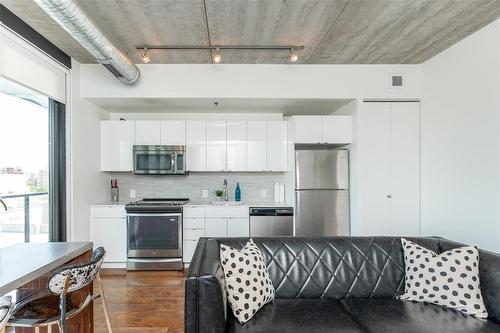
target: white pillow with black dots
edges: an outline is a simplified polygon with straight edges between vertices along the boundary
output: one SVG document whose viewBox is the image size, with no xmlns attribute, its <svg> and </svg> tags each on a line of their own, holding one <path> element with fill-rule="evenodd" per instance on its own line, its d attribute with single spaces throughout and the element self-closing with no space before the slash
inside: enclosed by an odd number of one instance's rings
<svg viewBox="0 0 500 333">
<path fill-rule="evenodd" d="M 261 307 L 275 298 L 275 291 L 260 250 L 251 238 L 241 251 L 222 244 L 220 246 L 220 258 L 225 278 L 227 299 L 234 315 L 241 325 L 252 318 Z"/>
<path fill-rule="evenodd" d="M 479 271 L 479 256 L 477 248 L 473 246 L 461 247 L 444 252 L 439 255 L 409 240 L 401 238 L 404 251 L 405 273 L 405 291 L 398 299 L 430 303 L 445 306 L 479 318 L 487 318 L 488 314 L 484 304 L 480 286 Z"/>
</svg>

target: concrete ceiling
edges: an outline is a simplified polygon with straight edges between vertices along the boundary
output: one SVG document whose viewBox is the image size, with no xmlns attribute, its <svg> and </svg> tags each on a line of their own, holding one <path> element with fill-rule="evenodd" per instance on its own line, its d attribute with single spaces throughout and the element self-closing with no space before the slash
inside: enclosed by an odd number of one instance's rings
<svg viewBox="0 0 500 333">
<path fill-rule="evenodd" d="M 245 44 L 268 45 L 289 44 L 304 45 L 305 49 L 299 52 L 299 63 L 320 64 L 377 64 L 422 63 L 452 45 L 500 17 L 500 0 L 75 0 L 94 22 L 117 47 L 127 52 L 135 62 L 140 63 L 140 52 L 133 47 L 140 44 L 175 44 L 184 45 Z M 81 63 L 94 63 L 95 59 L 44 13 L 30 0 L 0 0 L 0 2 L 67 53 Z M 288 63 L 287 51 L 224 51 L 223 63 Z M 157 50 L 150 53 L 151 63 L 211 63 L 210 51 L 175 51 Z"/>
</svg>

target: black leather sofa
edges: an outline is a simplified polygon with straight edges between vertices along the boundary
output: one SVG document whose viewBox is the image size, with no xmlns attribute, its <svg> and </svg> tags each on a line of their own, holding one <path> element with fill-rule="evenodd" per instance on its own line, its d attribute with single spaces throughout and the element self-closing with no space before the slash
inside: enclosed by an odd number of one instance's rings
<svg viewBox="0 0 500 333">
<path fill-rule="evenodd" d="M 219 243 L 241 249 L 248 239 L 238 238 L 200 239 L 188 271 L 185 283 L 185 333 L 215 332 L 271 332 L 275 333 L 358 332 L 386 333 L 391 332 L 411 333 L 415 332 L 450 333 L 500 332 L 500 255 L 480 250 L 480 277 L 483 296 L 489 315 L 488 319 L 479 319 L 435 305 L 397 300 L 395 296 L 403 292 L 404 270 L 403 252 L 399 237 L 381 237 L 363 238 L 359 237 L 305 238 L 253 238 L 263 254 L 277 294 L 275 301 L 266 305 L 245 325 L 239 325 L 226 304 L 223 275 L 219 260 Z M 461 244 L 438 238 L 408 238 L 438 253 L 457 247 Z"/>
</svg>

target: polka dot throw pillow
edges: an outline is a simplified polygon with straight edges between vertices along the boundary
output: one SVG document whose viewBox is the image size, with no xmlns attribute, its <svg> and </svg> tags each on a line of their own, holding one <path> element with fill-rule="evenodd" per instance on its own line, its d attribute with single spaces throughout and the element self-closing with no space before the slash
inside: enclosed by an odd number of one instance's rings
<svg viewBox="0 0 500 333">
<path fill-rule="evenodd" d="M 479 318 L 487 318 L 487 313 L 481 293 L 479 277 L 479 257 L 477 248 L 473 246 L 461 247 L 444 252 L 439 255 L 411 241 L 401 238 L 404 251 L 405 271 L 405 293 L 397 297 L 400 299 L 431 303 L 448 307 Z"/>
<path fill-rule="evenodd" d="M 222 244 L 220 246 L 220 258 L 225 278 L 227 299 L 234 315 L 241 324 L 243 324 L 252 318 L 257 311 L 264 305 L 274 299 L 275 295 L 275 291 L 261 253 L 256 244 L 250 239 L 241 251 Z"/>
</svg>

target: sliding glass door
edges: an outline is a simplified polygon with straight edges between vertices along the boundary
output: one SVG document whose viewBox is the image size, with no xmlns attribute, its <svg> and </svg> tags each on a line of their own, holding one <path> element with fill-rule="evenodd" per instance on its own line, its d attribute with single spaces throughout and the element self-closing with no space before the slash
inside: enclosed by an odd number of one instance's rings
<svg viewBox="0 0 500 333">
<path fill-rule="evenodd" d="M 0 248 L 19 242 L 49 242 L 50 221 L 49 188 L 51 183 L 49 144 L 49 99 L 42 95 L 0 77 L 0 225 Z"/>
</svg>

